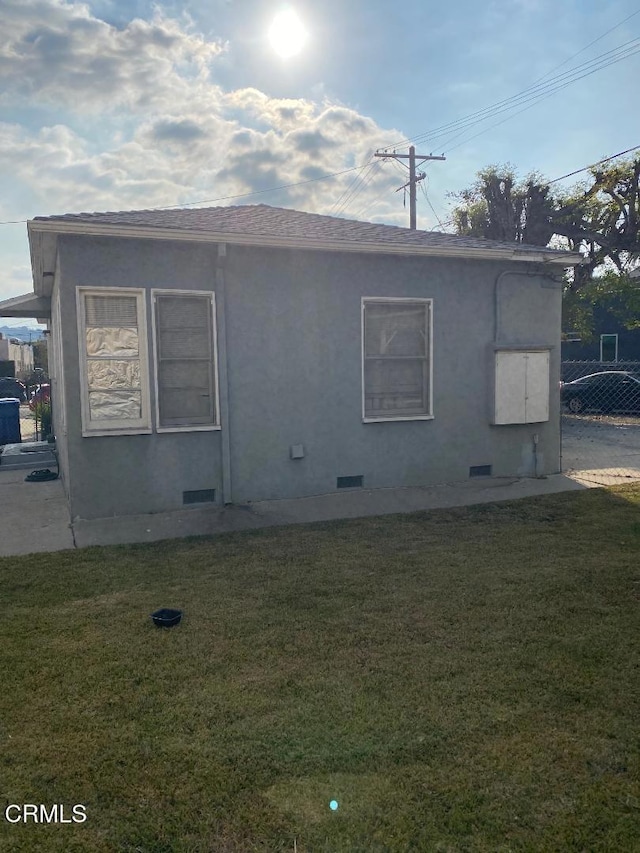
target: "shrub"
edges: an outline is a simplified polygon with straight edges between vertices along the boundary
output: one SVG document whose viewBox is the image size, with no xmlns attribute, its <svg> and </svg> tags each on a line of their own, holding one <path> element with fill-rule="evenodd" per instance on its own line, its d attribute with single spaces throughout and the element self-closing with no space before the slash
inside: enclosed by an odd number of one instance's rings
<svg viewBox="0 0 640 853">
<path fill-rule="evenodd" d="M 52 432 L 52 415 L 50 402 L 39 402 L 35 405 L 34 412 L 41 436 L 44 439 Z"/>
</svg>

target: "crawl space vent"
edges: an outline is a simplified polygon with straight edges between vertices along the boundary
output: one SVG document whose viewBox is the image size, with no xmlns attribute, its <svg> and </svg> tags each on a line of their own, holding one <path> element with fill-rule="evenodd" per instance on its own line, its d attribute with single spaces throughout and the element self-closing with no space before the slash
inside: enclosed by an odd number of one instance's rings
<svg viewBox="0 0 640 853">
<path fill-rule="evenodd" d="M 215 489 L 202 489 L 204 490 L 183 491 L 183 504 L 189 504 L 210 502 L 214 502 L 216 493 Z"/>
<path fill-rule="evenodd" d="M 492 472 L 492 465 L 482 465 L 480 466 L 471 466 L 469 470 L 469 477 L 478 477 L 491 476 Z"/>
<path fill-rule="evenodd" d="M 345 476 L 337 478 L 337 489 L 346 488 L 363 488 L 363 475 L 358 475 L 356 476 Z"/>
</svg>

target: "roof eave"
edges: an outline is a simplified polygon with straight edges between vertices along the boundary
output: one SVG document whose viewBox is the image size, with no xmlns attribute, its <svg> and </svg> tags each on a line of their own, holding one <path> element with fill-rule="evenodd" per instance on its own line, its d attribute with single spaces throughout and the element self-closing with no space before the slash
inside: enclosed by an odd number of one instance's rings
<svg viewBox="0 0 640 853">
<path fill-rule="evenodd" d="M 39 296 L 33 293 L 29 293 L 19 296 L 0 301 L 0 317 L 29 318 L 46 318 L 45 323 L 51 316 L 51 300 L 43 296 Z"/>
<path fill-rule="evenodd" d="M 52 292 L 57 250 L 57 237 L 59 232 L 54 229 L 48 229 L 32 228 L 33 221 L 27 221 L 27 227 L 34 293 L 39 296 L 50 297 Z"/>
<path fill-rule="evenodd" d="M 565 268 L 581 263 L 582 257 L 575 253 L 557 254 L 551 251 L 523 252 L 516 248 L 512 250 L 492 247 L 485 248 L 467 247 L 422 246 L 403 243 L 325 240 L 314 238 L 287 237 L 225 232 L 215 232 L 101 223 L 53 220 L 29 220 L 28 227 L 30 237 L 39 234 L 67 234 L 87 236 L 104 236 L 130 238 L 230 244 L 258 247 L 300 249 L 339 252 L 351 252 L 402 255 L 454 257 L 558 264 Z"/>
</svg>

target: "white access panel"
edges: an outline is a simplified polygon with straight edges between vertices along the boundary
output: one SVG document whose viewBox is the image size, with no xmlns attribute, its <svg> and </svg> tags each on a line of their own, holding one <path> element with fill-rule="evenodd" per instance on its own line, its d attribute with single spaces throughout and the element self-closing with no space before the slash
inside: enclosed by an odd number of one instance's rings
<svg viewBox="0 0 640 853">
<path fill-rule="evenodd" d="M 495 390 L 495 424 L 514 424 L 543 422 L 549 420 L 549 351 L 501 351 L 496 353 Z"/>
<path fill-rule="evenodd" d="M 526 423 L 532 423 L 545 422 L 549 420 L 550 375 L 549 360 L 549 351 L 533 352 L 526 354 L 527 362 L 526 380 L 525 413 Z"/>
<path fill-rule="evenodd" d="M 526 361 L 523 353 L 517 352 L 497 352 L 496 357 L 495 396 L 495 424 L 504 424 L 525 423 L 525 397 L 524 390 L 526 382 Z"/>
</svg>

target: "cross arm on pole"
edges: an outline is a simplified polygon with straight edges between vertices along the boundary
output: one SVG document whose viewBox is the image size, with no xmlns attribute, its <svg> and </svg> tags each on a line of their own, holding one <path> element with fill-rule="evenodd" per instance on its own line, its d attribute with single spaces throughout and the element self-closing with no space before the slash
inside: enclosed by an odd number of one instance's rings
<svg viewBox="0 0 640 853">
<path fill-rule="evenodd" d="M 400 159 L 410 159 L 412 155 L 408 154 L 384 153 L 377 152 L 373 155 L 376 157 Z M 415 158 L 423 161 L 432 160 L 438 160 L 442 161 L 447 159 L 444 155 L 439 156 L 431 155 L 424 155 L 414 154 Z"/>
<path fill-rule="evenodd" d="M 425 177 L 424 174 L 417 176 L 416 171 L 416 160 L 420 161 L 418 165 L 430 160 L 439 160 L 441 161 L 446 159 L 444 155 L 436 156 L 431 154 L 427 155 L 416 155 L 414 146 L 410 146 L 408 154 L 402 154 L 383 152 L 376 152 L 374 156 L 382 158 L 392 158 L 398 161 L 409 160 L 409 167 L 410 178 L 408 184 L 404 185 L 409 187 L 410 205 L 410 229 L 416 230 L 417 224 L 417 219 L 416 206 L 417 208 L 416 189 L 417 183 Z"/>
</svg>

